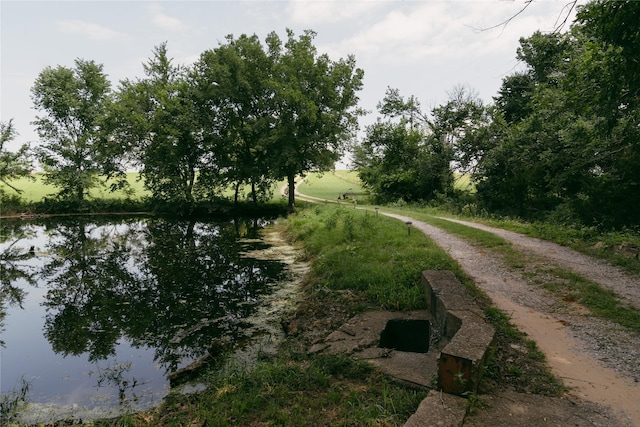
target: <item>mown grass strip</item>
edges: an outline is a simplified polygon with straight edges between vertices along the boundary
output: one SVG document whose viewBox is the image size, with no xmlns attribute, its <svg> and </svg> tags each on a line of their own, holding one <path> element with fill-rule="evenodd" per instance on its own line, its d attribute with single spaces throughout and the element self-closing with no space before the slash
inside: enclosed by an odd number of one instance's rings
<svg viewBox="0 0 640 427">
<path fill-rule="evenodd" d="M 553 242 L 573 249 L 585 254 L 606 260 L 611 264 L 619 266 L 633 274 L 640 274 L 640 261 L 635 258 L 626 257 L 615 252 L 614 247 L 625 242 L 640 243 L 640 229 L 602 230 L 594 226 L 585 226 L 560 224 L 547 222 L 526 222 L 510 218 L 496 218 L 472 217 L 467 219 L 477 222 Z"/>
<path fill-rule="evenodd" d="M 482 246 L 489 249 L 499 249 L 502 251 L 508 250 L 513 247 L 510 242 L 490 232 L 465 225 L 434 216 L 438 211 L 407 208 L 392 208 L 384 207 L 383 210 L 411 217 L 417 220 L 422 221 L 451 233 L 462 237 L 474 244 Z"/>
<path fill-rule="evenodd" d="M 595 315 L 618 324 L 636 333 L 640 333 L 640 310 L 623 303 L 615 292 L 603 288 L 579 275 L 560 267 L 539 270 L 545 278 L 549 273 L 560 280 L 556 281 L 538 281 L 543 287 L 568 302 L 576 302 L 587 308 Z"/>
</svg>

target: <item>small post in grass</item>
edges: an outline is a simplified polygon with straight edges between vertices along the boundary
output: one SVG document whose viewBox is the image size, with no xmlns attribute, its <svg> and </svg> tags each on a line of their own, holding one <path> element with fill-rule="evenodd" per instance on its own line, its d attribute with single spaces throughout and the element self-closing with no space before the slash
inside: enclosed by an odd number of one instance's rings
<svg viewBox="0 0 640 427">
<path fill-rule="evenodd" d="M 378 216 L 379 206 L 375 206 L 376 216 Z"/>
<path fill-rule="evenodd" d="M 412 222 L 410 221 L 406 221 L 405 224 L 407 225 L 408 235 L 409 236 L 410 236 L 411 226 Z"/>
</svg>

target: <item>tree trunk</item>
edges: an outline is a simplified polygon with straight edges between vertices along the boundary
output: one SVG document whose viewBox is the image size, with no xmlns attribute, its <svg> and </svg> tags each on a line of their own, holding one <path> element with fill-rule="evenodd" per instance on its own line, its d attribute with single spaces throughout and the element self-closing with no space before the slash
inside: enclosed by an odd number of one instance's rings
<svg viewBox="0 0 640 427">
<path fill-rule="evenodd" d="M 257 205 L 257 197 L 255 183 L 252 179 L 251 186 L 252 200 L 254 205 Z"/>
<path fill-rule="evenodd" d="M 186 191 L 186 198 L 189 204 L 192 205 L 194 204 L 193 189 L 195 182 L 195 177 L 196 175 L 195 168 L 191 166 L 189 166 L 189 173 L 187 186 Z"/>
<path fill-rule="evenodd" d="M 84 188 L 82 184 L 78 184 L 76 187 L 76 196 L 78 201 L 82 202 L 84 198 Z"/>
<path fill-rule="evenodd" d="M 293 173 L 289 173 L 287 178 L 288 180 L 288 210 L 291 214 L 292 213 L 296 211 L 295 204 L 295 174 Z"/>
</svg>

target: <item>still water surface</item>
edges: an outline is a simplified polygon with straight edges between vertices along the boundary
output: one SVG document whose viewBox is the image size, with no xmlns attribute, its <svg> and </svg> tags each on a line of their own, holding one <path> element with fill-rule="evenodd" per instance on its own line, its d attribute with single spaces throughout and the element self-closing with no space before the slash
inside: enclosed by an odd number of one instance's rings
<svg viewBox="0 0 640 427">
<path fill-rule="evenodd" d="M 260 219 L 213 222 L 178 221 L 155 218 L 100 219 L 90 218 L 65 218 L 34 222 L 2 220 L 0 224 L 0 283 L 2 294 L 0 310 L 1 341 L 0 354 L 0 386 L 4 398 L 14 396 L 23 384 L 28 384 L 29 409 L 21 414 L 22 420 L 45 422 L 53 418 L 70 417 L 87 419 L 153 407 L 167 394 L 177 371 L 204 360 L 209 367 L 230 350 L 239 349 L 262 336 L 274 333 L 273 325 L 268 327 L 256 320 L 265 315 L 265 305 L 272 304 L 267 312 L 273 315 L 274 296 L 292 274 L 286 262 L 264 254 L 271 246 L 262 239 L 263 229 L 268 222 Z"/>
</svg>

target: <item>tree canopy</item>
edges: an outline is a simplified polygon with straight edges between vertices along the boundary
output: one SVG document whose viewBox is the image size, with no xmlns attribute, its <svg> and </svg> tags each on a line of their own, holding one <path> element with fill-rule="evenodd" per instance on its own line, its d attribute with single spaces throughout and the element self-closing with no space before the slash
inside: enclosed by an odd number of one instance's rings
<svg viewBox="0 0 640 427">
<path fill-rule="evenodd" d="M 449 164 L 453 159 L 453 152 L 451 144 L 436 128 L 427 114 L 421 111 L 419 102 L 413 95 L 405 100 L 396 89 L 388 88 L 385 97 L 378 105 L 378 110 L 384 117 L 368 127 L 364 139 L 355 147 L 354 160 L 360 178 L 366 187 L 372 191 L 378 202 L 397 202 L 428 201 L 439 195 L 452 193 L 452 171 Z"/>
<path fill-rule="evenodd" d="M 44 177 L 44 181 L 60 188 L 59 196 L 80 201 L 85 198 L 88 190 L 99 185 L 99 177 L 104 171 L 101 166 L 101 143 L 105 107 L 110 101 L 110 83 L 103 71 L 103 66 L 92 61 L 77 59 L 74 68 L 59 66 L 55 68 L 47 67 L 38 76 L 32 88 L 32 96 L 35 108 L 44 113 L 33 122 L 42 141 L 36 152 L 36 156 L 47 173 Z"/>
<path fill-rule="evenodd" d="M 29 148 L 27 144 L 22 145 L 18 151 L 14 152 L 10 151 L 6 148 L 5 144 L 13 140 L 17 134 L 12 122 L 14 121 L 10 120 L 7 122 L 0 122 L 0 181 L 8 187 L 16 192 L 21 193 L 22 191 L 11 184 L 10 181 L 30 175 L 32 168 L 31 162 L 29 158 Z"/>
<path fill-rule="evenodd" d="M 205 51 L 192 67 L 173 66 L 165 43 L 156 48 L 153 56 L 145 66 L 146 78 L 135 81 L 125 80 L 117 93 L 109 122 L 113 132 L 111 152 L 120 153 L 140 168 L 146 186 L 157 200 L 194 204 L 195 198 L 210 199 L 216 196 L 221 188 L 233 187 L 236 202 L 244 186 L 249 186 L 252 200 L 256 203 L 270 195 L 272 183 L 285 178 L 289 184 L 288 206 L 292 211 L 295 205 L 294 184 L 295 177 L 313 171 L 328 170 L 338 160 L 357 127 L 357 92 L 362 88 L 363 71 L 356 68 L 354 57 L 333 61 L 326 55 L 318 54 L 313 42 L 315 33 L 308 31 L 298 37 L 290 30 L 284 44 L 275 33 L 268 34 L 264 46 L 255 35 L 230 36 L 217 48 Z"/>
<path fill-rule="evenodd" d="M 515 56 L 525 67 L 504 78 L 492 105 L 485 105 L 469 90 L 463 87 L 455 88 L 448 101 L 425 114 L 421 112 L 414 96 L 404 100 L 396 90 L 389 90 L 378 108 L 385 118 L 367 129 L 367 135 L 357 148 L 355 159 L 362 181 L 381 199 L 395 200 L 401 195 L 405 200 L 430 199 L 435 195 L 426 193 L 416 196 L 419 188 L 429 188 L 416 172 L 439 156 L 448 156 L 450 171 L 470 173 L 475 183 L 475 200 L 477 207 L 492 212 L 528 218 L 610 227 L 637 225 L 640 214 L 640 77 L 640 3 L 633 1 L 599 1 L 578 7 L 577 18 L 568 32 L 536 33 L 521 40 Z M 430 172 L 441 166 L 441 174 L 432 173 L 431 178 L 445 176 L 443 162 L 428 165 Z M 434 149 L 425 142 L 434 140 L 443 143 L 442 149 Z"/>
<path fill-rule="evenodd" d="M 613 227 L 637 225 L 640 214 L 640 35 L 640 2 L 595 0 L 577 8 L 577 17 L 568 32 L 536 33 L 522 39 L 515 55 L 523 67 L 504 78 L 492 104 L 484 104 L 470 87 L 456 86 L 445 103 L 425 112 L 415 96 L 404 98 L 397 89 L 389 89 L 378 106 L 379 120 L 367 128 L 363 140 L 353 144 L 358 118 L 363 112 L 357 105 L 364 74 L 351 55 L 334 60 L 316 50 L 313 30 L 297 35 L 288 30 L 284 39 L 272 32 L 262 41 L 255 35 L 229 36 L 215 48 L 205 51 L 191 67 L 172 63 L 166 42 L 155 48 L 152 57 L 144 64 L 145 78 L 123 81 L 113 92 L 100 64 L 78 59 L 74 68 L 48 67 L 41 72 L 32 89 L 34 105 L 43 114 L 34 122 L 42 141 L 35 154 L 47 172 L 46 180 L 60 188 L 60 196 L 81 200 L 102 176 L 122 176 L 125 167 L 137 167 L 154 200 L 188 206 L 218 198 L 224 188 L 233 188 L 235 201 L 246 195 L 255 203 L 268 198 L 274 182 L 285 180 L 288 184 L 288 207 L 295 209 L 295 177 L 329 169 L 351 146 L 359 176 L 379 201 L 428 201 L 443 195 L 454 196 L 452 181 L 454 173 L 468 173 L 475 183 L 474 204 L 485 211 L 523 217 Z M 25 149 L 11 156 L 2 150 L 2 182 L 26 170 Z M 15 135 L 10 123 L 2 128 L 3 143 Z"/>
<path fill-rule="evenodd" d="M 197 174 L 212 163 L 212 153 L 207 145 L 198 121 L 193 84 L 188 75 L 188 69 L 173 64 L 168 55 L 167 44 L 163 43 L 154 49 L 153 55 L 144 66 L 146 77 L 135 81 L 125 80 L 121 82 L 111 114 L 111 123 L 115 136 L 112 140 L 113 150 L 129 163 L 139 169 L 146 188 L 151 192 L 153 199 L 159 201 L 190 205 L 194 203 L 194 195 L 197 191 Z"/>
<path fill-rule="evenodd" d="M 340 157 L 357 128 L 357 116 L 363 113 L 357 106 L 358 100 L 357 93 L 362 89 L 363 70 L 357 68 L 353 55 L 333 62 L 326 54 L 319 55 L 313 43 L 314 31 L 307 31 L 297 39 L 292 31 L 287 31 L 288 37 L 284 44 L 274 32 L 267 37 L 270 55 L 274 58 L 273 82 L 274 99 L 273 155 L 276 179 L 286 178 L 288 183 L 288 203 L 291 210 L 295 206 L 295 177 L 310 172 L 330 169 Z"/>
<path fill-rule="evenodd" d="M 521 39 L 517 56 L 526 66 L 525 70 L 505 78 L 491 113 L 491 123 L 480 127 L 475 134 L 478 166 L 475 172 L 479 202 L 489 210 L 528 217 L 553 219 L 564 222 L 616 226 L 638 224 L 640 173 L 640 129 L 638 64 L 640 58 L 637 40 L 640 23 L 640 7 L 636 1 L 594 1 L 580 8 L 570 32 L 546 34 L 536 32 L 530 37 Z"/>
</svg>

